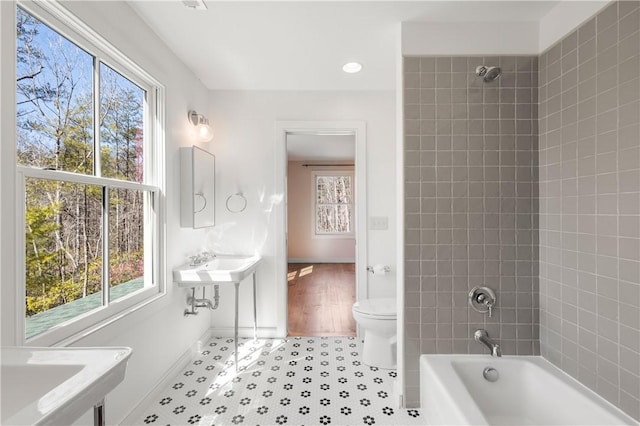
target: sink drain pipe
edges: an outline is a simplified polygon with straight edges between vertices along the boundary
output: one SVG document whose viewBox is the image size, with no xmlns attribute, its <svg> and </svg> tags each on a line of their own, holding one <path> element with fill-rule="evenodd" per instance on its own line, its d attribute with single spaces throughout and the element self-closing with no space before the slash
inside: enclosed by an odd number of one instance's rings
<svg viewBox="0 0 640 426">
<path fill-rule="evenodd" d="M 187 302 L 190 306 L 190 310 L 185 308 L 184 316 L 193 315 L 198 315 L 197 308 L 207 308 L 211 310 L 218 309 L 220 296 L 219 295 L 219 286 L 217 283 L 214 287 L 214 293 L 213 302 L 205 297 L 205 292 L 206 288 L 204 285 L 202 288 L 202 298 L 198 299 L 195 296 L 195 292 L 196 288 L 194 287 L 191 288 L 192 293 L 190 297 L 188 297 Z"/>
</svg>

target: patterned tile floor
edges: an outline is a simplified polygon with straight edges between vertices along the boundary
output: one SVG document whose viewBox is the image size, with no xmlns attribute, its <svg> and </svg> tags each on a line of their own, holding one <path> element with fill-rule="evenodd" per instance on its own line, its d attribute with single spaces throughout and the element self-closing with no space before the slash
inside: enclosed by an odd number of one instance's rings
<svg viewBox="0 0 640 426">
<path fill-rule="evenodd" d="M 397 409 L 393 391 L 396 372 L 367 366 L 360 361 L 361 343 L 352 337 L 297 337 L 288 339 L 243 339 L 239 344 L 239 373 L 235 372 L 233 339 L 217 338 L 211 339 L 200 353 L 171 383 L 144 412 L 136 424 L 175 425 L 409 425 L 425 424 L 419 410 Z"/>
</svg>

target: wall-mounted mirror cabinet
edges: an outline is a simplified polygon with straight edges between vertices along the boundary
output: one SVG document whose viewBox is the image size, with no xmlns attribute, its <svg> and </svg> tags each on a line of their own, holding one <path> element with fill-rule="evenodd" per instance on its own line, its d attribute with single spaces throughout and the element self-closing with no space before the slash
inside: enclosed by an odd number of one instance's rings
<svg viewBox="0 0 640 426">
<path fill-rule="evenodd" d="M 181 166 L 181 226 L 196 228 L 215 226 L 215 156 L 208 152 L 195 146 L 180 148 Z"/>
</svg>

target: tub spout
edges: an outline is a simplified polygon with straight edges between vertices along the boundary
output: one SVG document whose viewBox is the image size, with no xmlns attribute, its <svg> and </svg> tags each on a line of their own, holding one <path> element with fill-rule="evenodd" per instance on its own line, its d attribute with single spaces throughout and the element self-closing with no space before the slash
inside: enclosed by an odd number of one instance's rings
<svg viewBox="0 0 640 426">
<path fill-rule="evenodd" d="M 496 357 L 501 357 L 502 355 L 501 349 L 499 344 L 494 342 L 489 336 L 487 331 L 483 329 L 479 329 L 474 332 L 474 339 L 479 342 L 484 344 L 489 348 L 491 352 L 491 356 Z"/>
</svg>

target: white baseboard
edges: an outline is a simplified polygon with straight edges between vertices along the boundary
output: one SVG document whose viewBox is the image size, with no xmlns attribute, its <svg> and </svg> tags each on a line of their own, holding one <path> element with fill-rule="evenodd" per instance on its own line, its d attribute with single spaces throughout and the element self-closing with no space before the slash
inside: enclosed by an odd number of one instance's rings
<svg viewBox="0 0 640 426">
<path fill-rule="evenodd" d="M 258 327 L 257 334 L 259 338 L 282 338 L 285 336 L 278 335 L 276 327 Z M 234 337 L 234 327 L 214 327 L 210 329 L 211 336 L 216 337 Z M 238 334 L 240 338 L 253 338 L 253 327 L 239 327 Z"/>
<path fill-rule="evenodd" d="M 287 263 L 355 263 L 355 259 L 333 258 L 326 259 L 326 258 L 321 259 L 307 258 L 289 258 Z"/>
<path fill-rule="evenodd" d="M 158 380 L 148 393 L 144 396 L 136 406 L 125 418 L 120 424 L 123 425 L 134 425 L 144 413 L 144 411 L 153 401 L 157 399 L 158 395 L 168 387 L 173 379 L 193 360 L 196 353 L 202 350 L 203 345 L 213 337 L 212 329 L 208 329 L 201 337 L 190 346 Z"/>
</svg>

